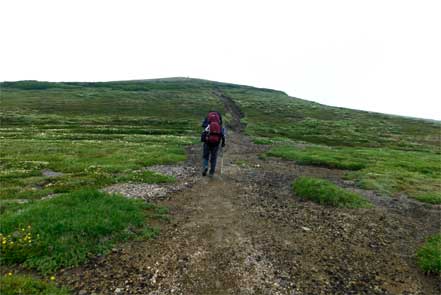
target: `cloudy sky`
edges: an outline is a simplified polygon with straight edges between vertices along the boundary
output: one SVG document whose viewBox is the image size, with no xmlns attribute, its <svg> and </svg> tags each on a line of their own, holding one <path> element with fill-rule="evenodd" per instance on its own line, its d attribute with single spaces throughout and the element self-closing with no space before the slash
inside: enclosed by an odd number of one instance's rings
<svg viewBox="0 0 441 295">
<path fill-rule="evenodd" d="M 331 105 L 403 115 L 441 120 L 441 1 L 417 0 L 346 1 L 242 0 L 166 0 L 148 1 L 78 0 L 74 1 L 52 0 L 5 0 L 0 3 L 1 16 L 0 21 L 0 81 L 22 80 L 26 79 L 52 81 L 97 81 L 142 79 L 180 76 L 201 78 L 283 90 L 290 95 Z"/>
</svg>

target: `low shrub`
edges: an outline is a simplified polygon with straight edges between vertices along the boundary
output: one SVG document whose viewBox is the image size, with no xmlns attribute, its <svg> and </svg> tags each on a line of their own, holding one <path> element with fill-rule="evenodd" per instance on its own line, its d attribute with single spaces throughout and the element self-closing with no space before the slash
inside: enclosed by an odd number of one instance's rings
<svg viewBox="0 0 441 295">
<path fill-rule="evenodd" d="M 441 204 L 441 192 L 431 192 L 433 193 L 428 193 L 419 195 L 415 197 L 416 200 L 427 203 L 436 204 Z"/>
<path fill-rule="evenodd" d="M 433 273 L 437 273 L 437 274 L 441 273 L 441 234 L 439 234 L 429 238 L 423 246 L 419 249 L 417 253 L 418 263 L 422 270 L 426 272 Z"/>
<path fill-rule="evenodd" d="M 293 189 L 296 195 L 300 197 L 323 205 L 327 205 L 336 207 L 357 208 L 364 208 L 373 206 L 370 203 L 359 195 L 345 190 L 337 186 L 331 182 L 323 179 L 308 177 L 299 177 L 293 184 Z"/>
</svg>

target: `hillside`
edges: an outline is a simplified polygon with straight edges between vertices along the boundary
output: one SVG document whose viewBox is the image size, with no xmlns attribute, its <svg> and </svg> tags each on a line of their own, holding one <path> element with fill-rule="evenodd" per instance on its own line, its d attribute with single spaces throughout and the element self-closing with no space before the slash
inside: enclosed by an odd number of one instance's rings
<svg viewBox="0 0 441 295">
<path fill-rule="evenodd" d="M 67 82 L 59 83 L 28 81 L 0 83 L 1 113 L 1 140 L 0 237 L 5 243 L 0 260 L 19 277 L 24 267 L 33 270 L 35 276 L 55 274 L 58 284 L 83 294 L 100 293 L 146 294 L 146 292 L 192 294 L 321 293 L 347 294 L 352 292 L 364 294 L 430 294 L 441 288 L 432 273 L 441 270 L 439 258 L 418 249 L 431 237 L 439 242 L 441 191 L 440 122 L 415 119 L 327 106 L 289 96 L 280 91 L 188 78 L 103 82 Z M 200 176 L 201 154 L 199 139 L 201 120 L 211 108 L 224 114 L 227 127 L 227 142 L 216 177 L 209 179 Z M 39 235 L 40 240 L 28 248 L 8 246 L 16 230 L 31 224 L 30 235 Z M 46 216 L 47 208 L 77 212 L 93 223 L 81 224 L 66 218 L 61 226 L 55 223 L 63 218 Z M 108 200 L 98 189 L 131 197 Z M 76 200 L 91 202 L 90 193 L 94 202 L 104 201 L 80 209 Z M 106 210 L 116 211 L 111 220 L 104 218 Z M 142 199 L 148 203 L 139 203 L 131 199 Z M 2 271 L 3 278 L 9 279 L 6 271 Z M 7 241 L 2 237 L 12 235 Z"/>
</svg>

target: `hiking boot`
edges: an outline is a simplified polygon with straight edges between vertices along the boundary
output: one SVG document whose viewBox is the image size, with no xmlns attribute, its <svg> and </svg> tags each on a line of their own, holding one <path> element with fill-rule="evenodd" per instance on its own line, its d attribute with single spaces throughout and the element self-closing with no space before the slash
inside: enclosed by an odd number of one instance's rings
<svg viewBox="0 0 441 295">
<path fill-rule="evenodd" d="M 206 176 L 207 174 L 208 168 L 204 168 L 203 173 L 202 171 L 202 176 Z"/>
<path fill-rule="evenodd" d="M 212 177 L 214 175 L 214 171 L 210 170 L 209 175 L 210 176 Z"/>
</svg>

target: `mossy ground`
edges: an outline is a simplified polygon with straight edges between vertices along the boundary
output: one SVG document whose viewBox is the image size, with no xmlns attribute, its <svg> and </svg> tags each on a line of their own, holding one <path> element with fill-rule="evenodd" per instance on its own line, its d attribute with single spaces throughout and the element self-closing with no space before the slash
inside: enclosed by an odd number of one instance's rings
<svg viewBox="0 0 441 295">
<path fill-rule="evenodd" d="M 84 190 L 64 194 L 53 199 L 35 202 L 27 205 L 19 210 L 9 210 L 3 214 L 0 223 L 0 245 L 1 253 L 0 262 L 2 266 L 18 263 L 46 274 L 51 273 L 62 267 L 76 266 L 96 255 L 105 253 L 117 242 L 140 237 L 153 237 L 157 232 L 148 225 L 148 219 L 161 217 L 165 214 L 164 210 L 139 200 L 133 200 L 92 190 Z"/>
<path fill-rule="evenodd" d="M 49 282 L 35 278 L 31 276 L 25 275 L 27 276 L 21 275 L 8 274 L 0 277 L 0 294 L 5 295 L 50 295 L 67 295 L 71 293 L 65 288 L 60 288 L 56 286 L 53 282 Z"/>
</svg>

